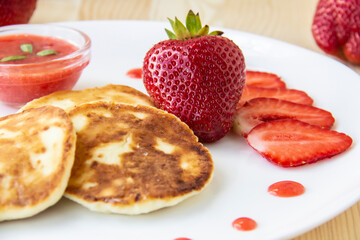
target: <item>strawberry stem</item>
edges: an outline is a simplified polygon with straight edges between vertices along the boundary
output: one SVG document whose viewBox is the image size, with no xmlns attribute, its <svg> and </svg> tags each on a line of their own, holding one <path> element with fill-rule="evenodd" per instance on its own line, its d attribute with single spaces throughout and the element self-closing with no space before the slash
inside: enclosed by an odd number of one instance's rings
<svg viewBox="0 0 360 240">
<path fill-rule="evenodd" d="M 171 39 L 184 40 L 209 35 L 221 35 L 224 33 L 220 31 L 214 31 L 209 34 L 209 26 L 207 25 L 206 24 L 203 28 L 200 20 L 199 13 L 195 14 L 192 10 L 190 10 L 187 15 L 186 20 L 186 28 L 175 16 L 175 21 L 169 18 L 168 19 L 171 25 L 174 32 L 169 31 L 171 30 L 165 29 L 165 30 L 170 40 Z"/>
</svg>

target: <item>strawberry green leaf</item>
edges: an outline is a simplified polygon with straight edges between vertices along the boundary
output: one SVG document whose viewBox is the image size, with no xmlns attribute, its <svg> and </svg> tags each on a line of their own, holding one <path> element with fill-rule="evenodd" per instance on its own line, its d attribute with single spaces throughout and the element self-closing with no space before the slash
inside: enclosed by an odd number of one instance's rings
<svg viewBox="0 0 360 240">
<path fill-rule="evenodd" d="M 204 36 L 208 35 L 209 31 L 209 27 L 210 26 L 206 25 L 198 31 L 194 36 L 197 37 Z"/>
<path fill-rule="evenodd" d="M 171 39 L 176 39 L 176 35 L 174 33 L 167 29 L 165 29 L 166 32 L 170 40 Z"/>
<path fill-rule="evenodd" d="M 210 35 L 216 35 L 220 36 L 225 32 L 219 31 L 213 31 L 208 34 Z"/>
<path fill-rule="evenodd" d="M 168 18 L 169 21 L 171 25 L 172 29 L 176 28 L 175 27 L 175 23 L 172 19 Z"/>
<path fill-rule="evenodd" d="M 199 13 L 197 13 L 196 16 L 196 30 L 199 31 L 202 27 L 202 25 L 200 19 Z"/>
<path fill-rule="evenodd" d="M 196 16 L 192 10 L 190 10 L 186 18 L 186 27 L 189 31 L 191 35 L 192 36 L 196 34 L 201 28 L 201 24 L 200 20 L 199 15 L 197 12 Z"/>
<path fill-rule="evenodd" d="M 189 32 L 183 24 L 175 17 L 175 26 L 174 31 L 176 35 L 179 40 L 184 40 L 190 38 L 190 34 Z"/>
</svg>

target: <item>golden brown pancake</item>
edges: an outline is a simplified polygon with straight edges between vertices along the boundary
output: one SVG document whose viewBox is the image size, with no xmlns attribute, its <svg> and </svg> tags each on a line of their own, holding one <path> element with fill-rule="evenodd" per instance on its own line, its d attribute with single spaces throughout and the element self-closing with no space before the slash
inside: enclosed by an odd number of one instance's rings
<svg viewBox="0 0 360 240">
<path fill-rule="evenodd" d="M 71 90 L 59 91 L 39 98 L 31 101 L 21 108 L 20 111 L 25 110 L 30 108 L 34 108 L 46 105 L 51 105 L 56 106 L 62 108 L 67 112 L 76 106 L 85 103 L 99 101 L 106 101 L 110 102 L 131 104 L 135 105 L 139 104 L 143 105 L 154 106 L 149 97 L 145 94 L 135 89 L 128 86 L 120 85 L 114 85 L 110 84 L 102 87 L 86 89 L 77 91 Z"/>
<path fill-rule="evenodd" d="M 62 197 L 69 179 L 74 160 L 76 139 L 76 135 L 72 123 L 64 110 L 50 106 L 32 109 L 19 113 L 0 118 L 0 220 L 6 220 L 24 218 L 34 215 L 54 204 Z"/>
<path fill-rule="evenodd" d="M 209 151 L 199 142 L 189 127 L 173 115 L 152 107 L 137 105 L 139 106 L 98 102 L 96 103 L 84 104 L 70 111 L 69 115 L 73 122 L 74 127 L 77 133 L 76 154 L 71 176 L 65 194 L 69 198 L 94 211 L 127 214 L 137 214 L 146 213 L 161 208 L 174 205 L 188 197 L 200 192 L 210 181 L 213 171 L 213 163 Z"/>
</svg>

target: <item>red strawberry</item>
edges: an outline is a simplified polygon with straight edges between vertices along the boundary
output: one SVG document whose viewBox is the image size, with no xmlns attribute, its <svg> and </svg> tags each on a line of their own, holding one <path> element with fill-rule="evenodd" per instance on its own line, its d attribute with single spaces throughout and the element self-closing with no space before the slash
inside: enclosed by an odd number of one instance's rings
<svg viewBox="0 0 360 240">
<path fill-rule="evenodd" d="M 316 42 L 321 49 L 327 53 L 344 59 L 356 64 L 360 64 L 360 0 L 320 0 L 318 3 L 312 25 L 312 33 Z"/>
<path fill-rule="evenodd" d="M 23 24 L 28 23 L 36 7 L 37 0 L 0 0 L 0 26 L 2 26 L 14 24 Z"/>
<path fill-rule="evenodd" d="M 259 87 L 249 86 L 246 85 L 243 90 L 242 94 L 241 99 L 238 104 L 238 108 L 242 106 L 245 102 L 251 99 L 260 97 L 275 98 L 308 105 L 312 105 L 313 103 L 313 99 L 306 94 L 305 92 L 298 90 L 294 89 L 280 88 L 263 88 Z"/>
<path fill-rule="evenodd" d="M 266 122 L 255 127 L 248 135 L 247 140 L 251 147 L 252 147 L 268 160 L 273 163 L 283 167 L 293 167 L 315 162 L 322 159 L 331 157 L 344 151 L 350 147 L 352 143 L 352 139 L 348 136 L 342 133 L 326 129 L 313 125 L 308 124 L 297 120 L 277 120 Z"/>
<path fill-rule="evenodd" d="M 237 111 L 234 121 L 234 129 L 237 134 L 242 135 L 246 137 L 251 130 L 256 126 L 267 121 L 279 119 L 295 119 L 325 128 L 330 129 L 335 120 L 330 112 L 308 105 L 300 104 L 273 98 L 256 98 L 249 101 Z"/>
<path fill-rule="evenodd" d="M 213 142 L 223 137 L 231 128 L 237 104 L 240 99 L 245 81 L 245 66 L 244 57 L 239 47 L 227 38 L 220 36 L 221 32 L 213 32 L 208 34 L 209 28 L 206 24 L 202 29 L 199 16 L 190 11 L 186 20 L 186 27 L 176 18 L 170 21 L 175 33 L 166 30 L 171 39 L 160 42 L 153 46 L 147 53 L 144 59 L 143 70 L 143 81 L 146 89 L 156 106 L 177 116 L 190 127 L 202 142 Z"/>
<path fill-rule="evenodd" d="M 268 88 L 285 88 L 286 86 L 285 82 L 283 82 L 279 76 L 275 74 L 266 72 L 257 71 L 253 71 L 247 70 L 246 73 L 246 85 L 248 86 L 252 86 Z"/>
</svg>

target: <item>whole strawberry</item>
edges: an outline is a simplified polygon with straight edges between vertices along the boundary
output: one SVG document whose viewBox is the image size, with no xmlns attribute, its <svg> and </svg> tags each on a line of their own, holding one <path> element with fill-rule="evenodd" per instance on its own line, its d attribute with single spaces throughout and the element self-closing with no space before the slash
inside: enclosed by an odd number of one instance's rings
<svg viewBox="0 0 360 240">
<path fill-rule="evenodd" d="M 177 116 L 189 126 L 202 142 L 213 142 L 225 136 L 231 127 L 237 105 L 241 96 L 245 81 L 245 66 L 244 57 L 239 47 L 227 38 L 220 36 L 223 32 L 217 31 L 209 33 L 209 25 L 201 26 L 199 15 L 189 11 L 186 20 L 186 28 L 176 17 L 174 21 L 169 19 L 175 34 L 165 29 L 170 39 L 158 43 L 149 50 L 144 58 L 143 71 L 143 79 L 146 89 L 156 106 Z"/>
<path fill-rule="evenodd" d="M 320 0 L 318 3 L 312 26 L 312 32 L 316 42 L 321 49 L 327 53 L 344 59 L 355 64 L 360 64 L 360 0 Z"/>
<path fill-rule="evenodd" d="M 37 0 L 0 0 L 0 26 L 2 26 L 14 24 L 23 24 L 28 23 L 36 7 Z"/>
</svg>

